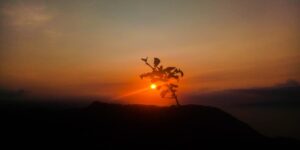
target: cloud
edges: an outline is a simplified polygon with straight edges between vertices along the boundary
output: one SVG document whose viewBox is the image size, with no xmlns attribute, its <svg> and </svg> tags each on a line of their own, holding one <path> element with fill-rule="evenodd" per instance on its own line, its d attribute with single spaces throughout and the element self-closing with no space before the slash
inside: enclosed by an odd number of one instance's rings
<svg viewBox="0 0 300 150">
<path fill-rule="evenodd" d="M 205 105 L 209 105 L 221 107 L 223 106 L 236 107 L 300 107 L 300 85 L 298 81 L 294 80 L 288 80 L 286 82 L 269 87 L 248 88 L 246 89 L 235 89 L 219 91 L 212 92 L 208 93 L 196 94 L 192 94 L 185 99 L 190 103 L 197 103 Z"/>
<path fill-rule="evenodd" d="M 86 83 L 80 84 L 81 87 L 86 88 L 97 88 L 95 89 L 100 88 L 110 89 L 112 88 L 123 87 L 131 83 L 128 82 L 90 82 Z"/>
<path fill-rule="evenodd" d="M 0 96 L 1 100 L 3 98 L 11 98 L 20 97 L 24 96 L 25 92 L 26 91 L 21 89 L 19 90 L 13 90 L 1 87 L 0 88 Z"/>
<path fill-rule="evenodd" d="M 284 83 L 277 84 L 278 87 L 295 87 L 300 86 L 300 83 L 298 81 L 291 79 L 288 80 Z"/>
<path fill-rule="evenodd" d="M 48 12 L 47 11 L 45 5 L 42 3 L 8 3 L 10 4 L 6 4 L 1 7 L 1 12 L 4 17 L 4 22 L 9 26 L 17 27 L 22 28 L 34 27 L 38 27 L 45 24 L 51 20 L 52 20 L 53 16 Z"/>
</svg>

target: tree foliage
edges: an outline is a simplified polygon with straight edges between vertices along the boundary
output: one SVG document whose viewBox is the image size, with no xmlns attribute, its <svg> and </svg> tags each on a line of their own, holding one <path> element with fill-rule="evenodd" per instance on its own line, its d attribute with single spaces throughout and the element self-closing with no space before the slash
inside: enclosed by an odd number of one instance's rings
<svg viewBox="0 0 300 150">
<path fill-rule="evenodd" d="M 172 81 L 175 80 L 178 82 L 180 78 L 184 76 L 184 75 L 183 71 L 178 68 L 174 67 L 168 67 L 164 68 L 163 65 L 160 65 L 160 61 L 161 62 L 159 58 L 154 58 L 153 65 L 149 64 L 148 61 L 148 57 L 146 58 L 142 58 L 141 60 L 145 62 L 145 64 L 151 68 L 153 70 L 150 72 L 144 73 L 140 75 L 141 79 L 145 78 L 149 78 L 150 79 L 152 83 L 160 83 L 162 84 L 158 84 L 157 89 L 160 90 L 160 94 L 162 98 L 166 98 L 168 94 L 169 96 L 169 98 L 174 98 L 176 101 L 178 106 L 179 104 L 176 93 L 178 86 L 178 85 L 173 83 Z"/>
</svg>

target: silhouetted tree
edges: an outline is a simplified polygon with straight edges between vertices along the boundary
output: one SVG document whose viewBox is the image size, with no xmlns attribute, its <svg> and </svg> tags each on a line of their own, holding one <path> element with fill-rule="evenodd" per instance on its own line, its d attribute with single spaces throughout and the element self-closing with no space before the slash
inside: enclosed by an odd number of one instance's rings
<svg viewBox="0 0 300 150">
<path fill-rule="evenodd" d="M 179 68 L 173 67 L 168 67 L 164 68 L 161 64 L 159 67 L 160 62 L 161 62 L 159 58 L 154 58 L 153 66 L 148 63 L 148 57 L 140 59 L 143 61 L 144 61 L 146 65 L 150 67 L 152 70 L 152 72 L 145 73 L 140 75 L 141 78 L 150 78 L 152 83 L 160 82 L 162 83 L 158 85 L 157 88 L 161 92 L 160 94 L 162 98 L 165 98 L 168 93 L 170 96 L 170 98 L 174 98 L 178 106 L 180 106 L 176 93 L 178 86 L 170 81 L 173 79 L 177 80 L 178 83 L 179 79 L 179 78 L 184 76 L 184 74 Z"/>
</svg>

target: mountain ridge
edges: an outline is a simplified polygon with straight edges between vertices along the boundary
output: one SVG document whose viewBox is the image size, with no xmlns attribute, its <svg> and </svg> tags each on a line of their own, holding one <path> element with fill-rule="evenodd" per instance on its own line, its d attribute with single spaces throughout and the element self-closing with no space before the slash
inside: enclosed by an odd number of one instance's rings
<svg viewBox="0 0 300 150">
<path fill-rule="evenodd" d="M 39 143 L 53 144 L 55 145 L 59 143 L 68 146 L 85 145 L 88 143 L 95 146 L 116 146 L 125 145 L 129 146 L 146 145 L 162 145 L 168 147 L 183 147 L 190 146 L 190 147 L 227 145 L 234 146 L 248 144 L 249 146 L 262 145 L 269 147 L 275 147 L 283 145 L 299 145 L 298 141 L 286 139 L 277 139 L 266 137 L 250 127 L 250 126 L 218 108 L 208 106 L 196 105 L 170 106 L 139 105 L 137 104 L 131 105 L 113 104 L 98 102 L 92 102 L 89 106 L 82 108 L 59 110 L 32 109 L 19 111 L 18 109 L 12 112 L 6 114 L 2 120 L 5 122 L 2 132 L 6 139 L 13 139 L 13 141 L 40 141 Z"/>
</svg>

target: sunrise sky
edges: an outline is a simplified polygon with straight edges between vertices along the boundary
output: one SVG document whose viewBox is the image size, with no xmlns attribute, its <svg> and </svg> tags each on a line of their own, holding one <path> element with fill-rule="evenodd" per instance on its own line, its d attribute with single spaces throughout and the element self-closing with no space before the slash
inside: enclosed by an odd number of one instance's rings
<svg viewBox="0 0 300 150">
<path fill-rule="evenodd" d="M 224 89 L 258 87 L 271 86 L 291 79 L 300 81 L 300 44 L 300 0 L 254 0 L 250 1 L 236 0 L 223 1 L 177 0 L 72 0 L 66 0 L 62 1 L 50 0 L 33 1 L 29 0 L 5 0 L 0 2 L 0 84 L 2 88 L 17 89 L 23 89 L 33 95 L 77 96 L 114 97 L 132 92 L 149 86 L 150 82 L 139 78 L 140 74 L 151 70 L 139 59 L 146 56 L 161 58 L 163 66 L 175 66 L 181 68 L 185 73 L 185 77 L 180 82 L 179 92 L 183 95 L 198 92 L 204 92 Z M 145 96 L 159 98 L 159 94 L 154 89 L 149 91 L 131 96 L 135 100 Z"/>
</svg>

